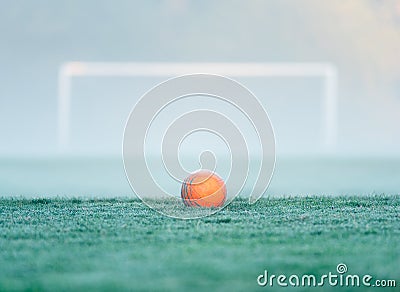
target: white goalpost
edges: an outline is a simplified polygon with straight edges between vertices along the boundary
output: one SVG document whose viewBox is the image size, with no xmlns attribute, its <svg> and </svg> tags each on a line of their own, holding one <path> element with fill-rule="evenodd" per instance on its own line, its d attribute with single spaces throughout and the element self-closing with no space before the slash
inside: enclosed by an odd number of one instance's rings
<svg viewBox="0 0 400 292">
<path fill-rule="evenodd" d="M 128 77 L 164 77 L 169 78 L 181 75 L 197 73 L 205 73 L 214 74 L 231 77 L 320 77 L 324 80 L 322 97 L 323 101 L 321 125 L 324 134 L 323 139 L 323 144 L 326 152 L 330 152 L 334 151 L 337 143 L 337 71 L 335 66 L 330 63 L 126 63 L 104 62 L 66 62 L 61 65 L 58 78 L 58 143 L 60 152 L 64 153 L 68 152 L 70 141 L 70 115 L 71 93 L 71 85 L 75 77 L 93 76 Z"/>
</svg>

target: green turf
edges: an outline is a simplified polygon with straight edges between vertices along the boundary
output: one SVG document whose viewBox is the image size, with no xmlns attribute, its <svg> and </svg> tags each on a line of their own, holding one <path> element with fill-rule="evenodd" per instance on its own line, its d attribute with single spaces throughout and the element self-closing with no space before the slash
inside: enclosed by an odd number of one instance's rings
<svg viewBox="0 0 400 292">
<path fill-rule="evenodd" d="M 373 196 L 369 197 L 334 198 L 324 197 L 264 199 L 251 206 L 244 200 L 237 200 L 217 215 L 197 220 L 176 220 L 159 215 L 136 200 L 24 199 L 0 199 L 0 290 L 40 290 L 55 291 L 72 290 L 76 291 L 97 290 L 218 290 L 222 291 L 271 290 L 271 287 L 257 288 L 256 277 L 266 269 L 271 273 L 298 274 L 312 273 L 318 275 L 336 271 L 336 265 L 342 262 L 348 265 L 349 273 L 370 274 L 376 278 L 397 280 L 397 287 L 400 283 L 400 196 Z M 297 288 L 297 292 L 310 288 Z M 325 287 L 335 291 L 341 289 Z M 394 290 L 387 287 L 384 291 Z"/>
</svg>

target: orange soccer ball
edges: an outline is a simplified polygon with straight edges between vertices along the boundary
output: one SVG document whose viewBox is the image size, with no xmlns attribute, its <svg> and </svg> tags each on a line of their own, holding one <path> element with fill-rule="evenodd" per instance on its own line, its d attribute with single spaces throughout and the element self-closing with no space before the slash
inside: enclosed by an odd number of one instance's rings
<svg viewBox="0 0 400 292">
<path fill-rule="evenodd" d="M 226 198 L 227 193 L 225 184 L 223 180 L 216 174 L 210 171 L 206 170 L 201 170 L 192 174 L 185 179 L 182 185 L 181 192 L 181 196 L 185 205 L 195 207 L 220 207 L 224 205 Z"/>
</svg>

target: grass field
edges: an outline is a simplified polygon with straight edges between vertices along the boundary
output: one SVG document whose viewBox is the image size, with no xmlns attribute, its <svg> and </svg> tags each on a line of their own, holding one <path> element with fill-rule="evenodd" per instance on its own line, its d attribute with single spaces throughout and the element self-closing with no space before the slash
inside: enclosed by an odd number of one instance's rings
<svg viewBox="0 0 400 292">
<path fill-rule="evenodd" d="M 263 199 L 254 205 L 249 205 L 243 200 L 236 200 L 224 210 L 216 215 L 198 220 L 176 220 L 159 215 L 136 200 L 120 199 L 14 199 L 4 198 L 0 200 L 0 290 L 41 290 L 54 291 L 73 290 L 77 291 L 98 290 L 217 290 L 222 291 L 273 290 L 269 287 L 259 288 L 255 279 L 266 269 L 272 274 L 325 274 L 336 271 L 337 264 L 345 263 L 350 274 L 370 274 L 375 279 L 395 279 L 398 287 L 383 289 L 390 292 L 400 288 L 400 196 L 370 196 L 366 197 L 319 197 Z M 326 286 L 324 290 L 350 290 Z M 311 288 L 295 288 L 299 292 Z"/>
</svg>

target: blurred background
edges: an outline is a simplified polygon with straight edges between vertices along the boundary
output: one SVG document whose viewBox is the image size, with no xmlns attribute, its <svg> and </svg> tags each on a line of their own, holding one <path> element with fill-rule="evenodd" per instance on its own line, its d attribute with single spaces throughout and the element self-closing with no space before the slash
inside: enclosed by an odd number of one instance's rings
<svg viewBox="0 0 400 292">
<path fill-rule="evenodd" d="M 0 125 L 0 196 L 128 196 L 132 194 L 126 181 L 121 158 L 122 136 L 125 122 L 131 109 L 141 95 L 166 78 L 117 76 L 71 76 L 70 99 L 70 138 L 67 151 L 59 148 L 59 72 L 67 62 L 117 62 L 121 64 L 133 62 L 197 62 L 327 64 L 336 71 L 335 96 L 335 144 L 327 150 L 324 143 L 324 94 L 326 85 L 324 76 L 281 76 L 236 78 L 256 94 L 268 112 L 276 134 L 277 158 L 276 170 L 268 195 L 311 195 L 315 194 L 356 195 L 400 192 L 400 2 L 393 0 L 320 1 L 314 0 L 290 1 L 197 1 L 179 0 L 157 1 L 0 1 Z"/>
</svg>

